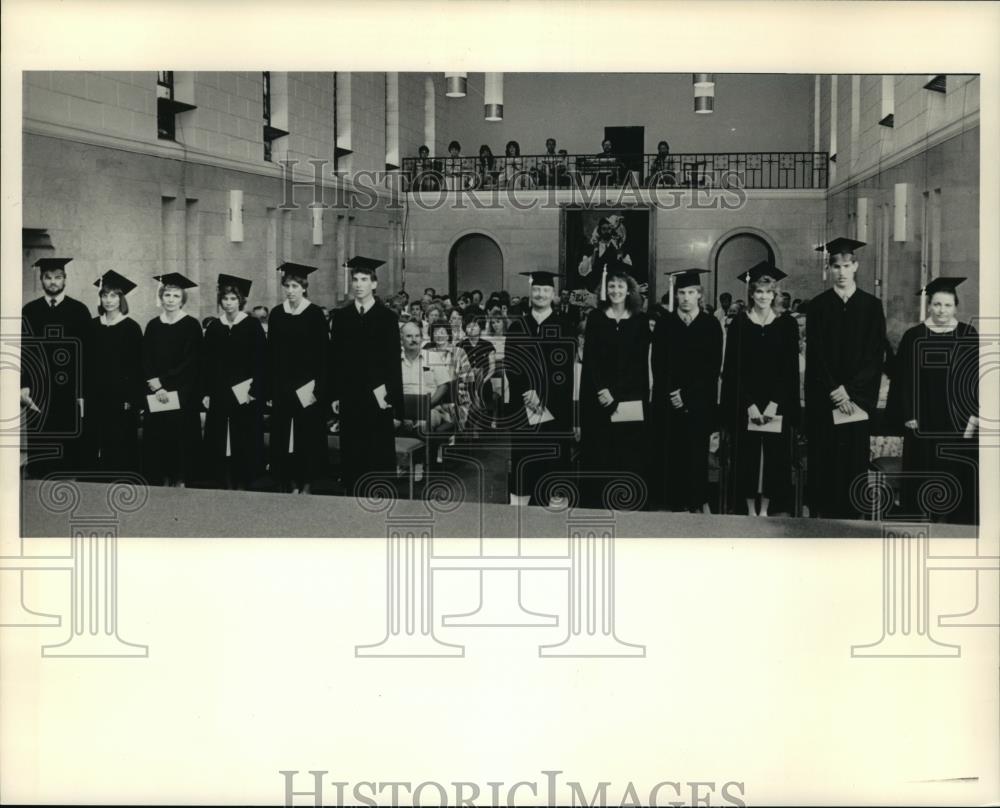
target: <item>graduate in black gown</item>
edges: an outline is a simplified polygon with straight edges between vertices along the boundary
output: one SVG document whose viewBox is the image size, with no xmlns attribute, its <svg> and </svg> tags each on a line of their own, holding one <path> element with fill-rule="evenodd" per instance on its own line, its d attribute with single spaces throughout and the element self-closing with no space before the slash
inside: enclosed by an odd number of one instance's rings
<svg viewBox="0 0 1000 808">
<path fill-rule="evenodd" d="M 312 484 L 327 467 L 328 449 L 326 421 L 329 400 L 328 365 L 329 345 L 328 324 L 322 310 L 307 299 L 309 276 L 317 267 L 287 262 L 279 267 L 286 300 L 271 310 L 268 321 L 268 379 L 272 405 L 269 440 L 271 472 L 283 489 L 302 494 L 311 493 Z"/>
<path fill-rule="evenodd" d="M 828 518 L 860 518 L 864 509 L 857 495 L 857 488 L 864 484 L 858 478 L 866 476 L 870 457 L 870 425 L 877 406 L 886 337 L 885 319 L 881 301 L 872 295 L 857 288 L 855 278 L 858 268 L 856 252 L 864 243 L 844 238 L 837 238 L 825 245 L 829 272 L 834 286 L 810 300 L 807 321 L 805 387 L 808 447 L 808 498 L 812 514 Z M 844 416 L 865 419 L 838 423 Z"/>
<path fill-rule="evenodd" d="M 579 399 L 580 408 L 582 485 L 585 504 L 591 507 L 609 507 L 604 502 L 609 484 L 617 482 L 624 487 L 616 498 L 616 508 L 643 509 L 651 499 L 647 488 L 649 448 L 649 351 L 651 336 L 648 317 L 641 311 L 642 301 L 636 282 L 624 268 L 608 269 L 603 305 L 587 317 Z"/>
<path fill-rule="evenodd" d="M 787 275 L 764 260 L 739 276 L 748 286 L 750 308 L 738 313 L 729 326 L 726 341 L 720 409 L 721 420 L 732 441 L 733 492 L 736 497 L 745 501 L 749 516 L 767 516 L 772 500 L 782 509 L 788 510 L 791 497 L 791 471 L 792 431 L 799 421 L 798 327 L 795 319 L 774 311 L 777 283 Z M 781 429 L 776 432 L 758 431 L 763 427 L 774 428 L 779 420 Z"/>
<path fill-rule="evenodd" d="M 157 293 L 163 312 L 146 325 L 143 342 L 143 368 L 148 391 L 143 430 L 143 451 L 146 473 L 151 483 L 184 487 L 196 472 L 200 449 L 200 368 L 202 345 L 202 330 L 197 318 L 186 313 L 183 308 L 187 301 L 187 290 L 198 286 L 182 274 L 174 272 L 155 277 L 160 283 Z"/>
<path fill-rule="evenodd" d="M 561 475 L 570 480 L 570 451 L 573 440 L 573 368 L 576 339 L 573 325 L 553 309 L 555 273 L 543 271 L 519 273 L 530 278 L 530 307 L 527 313 L 511 321 L 505 340 L 505 365 L 509 386 L 509 410 L 506 422 L 510 428 L 511 450 L 511 466 L 509 482 L 511 505 L 545 505 L 562 504 L 562 495 L 557 492 Z"/>
<path fill-rule="evenodd" d="M 956 318 L 958 299 L 956 288 L 965 278 L 939 277 L 927 284 L 928 316 L 925 321 L 907 330 L 900 341 L 890 393 L 889 408 L 904 428 L 903 463 L 903 512 L 906 517 L 978 525 L 979 336 L 973 326 Z"/>
<path fill-rule="evenodd" d="M 710 435 L 716 427 L 717 415 L 718 383 L 722 360 L 722 327 L 716 318 L 703 312 L 700 307 L 703 296 L 700 276 L 708 270 L 690 269 L 672 273 L 674 310 L 664 315 L 657 321 L 653 336 L 652 366 L 654 407 L 661 419 L 666 506 L 671 510 L 709 513 L 708 498 L 708 460 Z"/>
<path fill-rule="evenodd" d="M 26 475 L 38 478 L 56 472 L 67 477 L 91 464 L 82 455 L 83 388 L 86 372 L 87 342 L 92 331 L 90 313 L 85 305 L 65 294 L 66 266 L 72 258 L 42 258 L 33 265 L 39 268 L 43 296 L 28 303 L 22 309 L 21 403 L 24 410 L 27 451 Z"/>
<path fill-rule="evenodd" d="M 360 495 L 378 480 L 389 480 L 396 472 L 394 420 L 403 421 L 402 375 L 401 369 L 399 324 L 395 314 L 376 298 L 377 269 L 385 262 L 356 255 L 346 262 L 346 269 L 350 275 L 353 300 L 334 311 L 331 321 L 331 396 L 341 420 L 341 478 L 347 495 Z"/>
<path fill-rule="evenodd" d="M 84 433 L 88 456 L 98 472 L 112 476 L 118 473 L 134 473 L 139 470 L 138 417 L 144 407 L 146 388 L 142 362 L 143 336 L 140 325 L 128 316 L 127 294 L 135 288 L 135 283 L 110 269 L 94 285 L 99 287 L 99 316 L 93 319 L 88 354 L 86 383 Z"/>
<path fill-rule="evenodd" d="M 223 487 L 243 489 L 251 487 L 264 472 L 263 405 L 266 398 L 267 342 L 261 322 L 243 311 L 252 284 L 250 280 L 221 273 L 218 278 L 217 297 L 221 313 L 205 330 L 202 381 L 203 404 L 207 412 L 204 439 L 205 455 L 217 484 Z"/>
</svg>

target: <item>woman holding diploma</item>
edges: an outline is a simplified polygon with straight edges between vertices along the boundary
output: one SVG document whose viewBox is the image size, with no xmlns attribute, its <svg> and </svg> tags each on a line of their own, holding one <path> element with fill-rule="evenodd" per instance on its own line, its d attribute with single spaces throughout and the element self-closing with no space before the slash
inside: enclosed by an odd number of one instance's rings
<svg viewBox="0 0 1000 808">
<path fill-rule="evenodd" d="M 778 316 L 772 307 L 776 294 L 776 284 L 787 275 L 764 260 L 739 276 L 748 286 L 750 308 L 739 313 L 729 327 L 726 342 L 721 399 L 722 422 L 729 433 L 733 448 L 734 494 L 746 502 L 748 515 L 767 516 L 770 502 L 774 499 L 786 504 L 791 491 L 791 430 L 799 420 L 798 328 L 793 318 Z"/>
<path fill-rule="evenodd" d="M 581 447 L 585 497 L 593 507 L 601 507 L 601 490 L 611 481 L 621 479 L 624 473 L 634 474 L 645 479 L 647 474 L 649 375 L 649 351 L 651 336 L 648 319 L 641 309 L 642 302 L 636 282 L 621 266 L 608 268 L 606 282 L 601 290 L 602 308 L 587 318 L 580 390 Z M 637 494 L 630 502 L 640 507 L 649 497 Z"/>
<path fill-rule="evenodd" d="M 202 382 L 203 404 L 207 412 L 204 441 L 206 456 L 218 485 L 228 488 L 246 489 L 261 475 L 264 467 L 263 416 L 267 343 L 261 322 L 243 311 L 252 284 L 249 280 L 221 273 L 218 277 L 218 300 L 221 316 L 211 322 L 205 332 Z"/>
<path fill-rule="evenodd" d="M 147 414 L 144 421 L 143 447 L 146 471 L 151 483 L 184 487 L 195 467 L 200 440 L 199 392 L 202 330 L 197 319 L 182 310 L 187 301 L 187 290 L 198 286 L 182 274 L 174 272 L 154 277 L 159 281 L 158 298 L 163 312 L 147 324 L 143 340 L 143 366 L 148 392 L 146 399 Z"/>
<path fill-rule="evenodd" d="M 938 277 L 929 282 L 920 293 L 928 298 L 928 316 L 923 322 L 907 330 L 901 339 L 890 394 L 889 409 L 902 423 L 904 430 L 903 455 L 903 503 L 906 514 L 923 519 L 970 524 L 978 523 L 979 339 L 975 327 L 957 319 L 958 298 L 956 288 L 965 277 Z"/>
<path fill-rule="evenodd" d="M 146 393 L 142 368 L 142 331 L 138 323 L 128 317 L 128 307 L 125 296 L 136 287 L 134 283 L 113 270 L 108 270 L 95 284 L 99 289 L 99 316 L 93 319 L 93 331 L 89 346 L 93 359 L 88 362 L 86 375 L 84 432 L 88 454 L 99 471 L 113 475 L 119 472 L 134 472 L 138 470 L 138 413 L 142 410 Z"/>
<path fill-rule="evenodd" d="M 317 268 L 288 262 L 279 267 L 286 299 L 282 305 L 274 307 L 269 316 L 268 339 L 268 373 L 272 411 L 270 426 L 270 447 L 271 471 L 283 488 L 294 493 L 310 494 L 312 483 L 326 465 L 327 453 L 326 433 L 328 353 L 328 322 L 321 309 L 310 302 L 307 296 L 308 276 Z"/>
</svg>

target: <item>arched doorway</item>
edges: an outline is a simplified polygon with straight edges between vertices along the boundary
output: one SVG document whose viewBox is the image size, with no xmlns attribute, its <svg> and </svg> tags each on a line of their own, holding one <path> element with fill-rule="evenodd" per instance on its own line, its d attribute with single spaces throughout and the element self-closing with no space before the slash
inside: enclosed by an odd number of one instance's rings
<svg viewBox="0 0 1000 808">
<path fill-rule="evenodd" d="M 462 237 L 452 246 L 449 256 L 449 292 L 453 298 L 463 292 L 479 289 L 486 299 L 491 292 L 503 289 L 503 258 L 500 248 L 492 238 L 480 233 L 472 233 Z"/>
<path fill-rule="evenodd" d="M 715 298 L 709 301 L 713 306 L 718 306 L 719 295 L 728 292 L 734 300 L 746 298 L 746 285 L 737 279 L 739 274 L 757 263 L 766 260 L 773 263 L 775 259 L 774 252 L 769 243 L 761 236 L 753 233 L 744 232 L 735 234 L 724 241 L 716 251 L 714 271 Z"/>
</svg>

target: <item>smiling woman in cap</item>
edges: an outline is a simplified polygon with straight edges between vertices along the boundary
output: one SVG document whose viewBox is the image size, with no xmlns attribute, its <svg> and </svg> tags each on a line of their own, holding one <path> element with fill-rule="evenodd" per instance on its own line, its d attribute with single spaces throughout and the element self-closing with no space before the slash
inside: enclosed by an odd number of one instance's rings
<svg viewBox="0 0 1000 808">
<path fill-rule="evenodd" d="M 195 471 L 200 440 L 199 390 L 200 386 L 199 366 L 202 346 L 202 330 L 196 318 L 182 310 L 187 301 L 187 292 L 198 285 L 180 273 L 173 272 L 154 277 L 160 284 L 157 293 L 163 311 L 146 325 L 143 342 L 143 367 L 148 391 L 143 431 L 143 451 L 146 473 L 152 483 L 184 487 Z"/>
<path fill-rule="evenodd" d="M 966 279 L 961 277 L 937 277 L 917 294 L 927 297 L 929 314 L 925 320 L 904 333 L 899 346 L 895 373 L 890 390 L 889 410 L 904 429 L 903 462 L 904 479 L 903 504 L 905 515 L 919 518 L 970 524 L 977 523 L 979 392 L 979 338 L 975 327 L 957 319 L 958 296 L 957 287 Z M 932 495 L 932 491 L 945 492 L 943 497 Z"/>
<path fill-rule="evenodd" d="M 328 392 L 328 323 L 319 307 L 311 304 L 308 298 L 309 276 L 318 268 L 287 261 L 276 269 L 281 272 L 285 301 L 270 311 L 268 333 L 268 375 L 272 412 L 270 422 L 270 446 L 271 472 L 283 490 L 306 494 L 311 492 L 312 483 L 326 467 L 328 454 L 326 423 Z"/>
<path fill-rule="evenodd" d="M 138 415 L 145 402 L 145 386 L 142 365 L 142 351 L 143 339 L 141 327 L 129 317 L 126 297 L 137 285 L 114 270 L 108 270 L 93 285 L 99 289 L 98 316 L 93 319 L 85 384 L 85 403 L 84 435 L 88 455 L 98 471 L 109 474 L 138 471 Z"/>
<path fill-rule="evenodd" d="M 243 312 L 253 282 L 247 279 L 220 273 L 217 284 L 217 299 L 221 315 L 212 321 L 205 331 L 202 382 L 203 405 L 207 411 L 204 439 L 205 454 L 217 484 L 223 487 L 243 489 L 251 486 L 264 470 L 263 411 L 266 382 L 266 339 L 261 321 Z"/>
<path fill-rule="evenodd" d="M 747 284 L 750 308 L 738 313 L 729 326 L 726 342 L 720 406 L 722 421 L 732 440 L 735 495 L 746 502 L 748 516 L 767 516 L 770 502 L 777 499 L 781 510 L 790 510 L 791 488 L 791 433 L 799 418 L 798 327 L 792 318 L 778 315 L 774 308 L 778 282 L 786 277 L 786 273 L 764 260 L 737 277 Z"/>
</svg>

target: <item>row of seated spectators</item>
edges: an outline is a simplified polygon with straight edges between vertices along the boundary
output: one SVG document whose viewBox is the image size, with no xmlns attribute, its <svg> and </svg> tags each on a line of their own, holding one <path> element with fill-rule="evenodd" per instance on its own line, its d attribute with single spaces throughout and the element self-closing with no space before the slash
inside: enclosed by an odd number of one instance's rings
<svg viewBox="0 0 1000 808">
<path fill-rule="evenodd" d="M 657 154 L 646 164 L 641 155 L 621 155 L 615 152 L 611 139 L 603 139 L 600 152 L 592 156 L 571 155 L 564 149 L 558 149 L 555 138 L 547 138 L 543 154 L 522 157 L 520 144 L 514 139 L 507 143 L 502 156 L 495 155 L 488 144 L 481 145 L 477 157 L 462 156 L 461 145 L 456 139 L 449 144 L 447 157 L 431 157 L 429 146 L 423 145 L 418 149 L 418 158 L 407 166 L 410 189 L 423 191 L 510 188 L 555 188 L 588 185 L 621 185 L 631 170 L 645 175 L 641 180 L 645 186 L 671 186 L 677 184 L 678 168 L 671 159 L 668 142 L 662 139 L 657 146 Z"/>
</svg>

